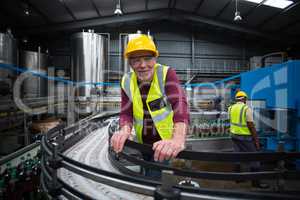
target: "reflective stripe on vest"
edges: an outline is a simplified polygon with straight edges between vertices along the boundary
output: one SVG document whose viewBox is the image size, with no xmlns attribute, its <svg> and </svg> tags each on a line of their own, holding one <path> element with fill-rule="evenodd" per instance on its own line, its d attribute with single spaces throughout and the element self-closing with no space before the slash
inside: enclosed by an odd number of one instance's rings
<svg viewBox="0 0 300 200">
<path fill-rule="evenodd" d="M 147 107 L 155 126 L 158 133 L 162 139 L 169 139 L 172 137 L 173 129 L 173 111 L 170 104 L 167 100 L 165 92 L 165 84 L 168 67 L 156 64 L 154 74 L 149 91 L 147 96 L 146 103 Z M 122 89 L 124 90 L 126 94 L 132 102 L 133 106 L 133 110 L 134 126 L 138 141 L 142 143 L 143 118 L 144 115 L 143 110 L 143 104 L 142 99 L 139 88 L 137 82 L 137 75 L 133 72 L 129 72 L 123 76 L 121 84 Z M 149 102 L 153 101 L 160 98 L 163 98 L 166 106 L 158 110 L 152 111 L 149 106 Z"/>
<path fill-rule="evenodd" d="M 230 131 L 232 134 L 241 135 L 251 135 L 251 133 L 248 127 L 247 128 L 246 114 L 248 107 L 246 104 L 238 103 L 235 104 L 229 107 L 230 126 Z"/>
</svg>

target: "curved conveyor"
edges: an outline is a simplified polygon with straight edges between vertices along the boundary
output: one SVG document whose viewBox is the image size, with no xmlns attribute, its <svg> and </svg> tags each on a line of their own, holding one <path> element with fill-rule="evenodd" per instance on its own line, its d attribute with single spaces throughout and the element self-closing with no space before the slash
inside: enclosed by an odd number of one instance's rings
<svg viewBox="0 0 300 200">
<path fill-rule="evenodd" d="M 91 133 L 86 137 L 74 146 L 67 150 L 64 154 L 65 155 L 75 160 L 91 166 L 112 172 L 117 173 L 121 173 L 112 166 L 108 158 L 108 129 L 109 125 L 104 127 L 96 130 Z M 88 194 L 96 199 L 103 200 L 119 199 L 126 200 L 124 199 L 133 200 L 141 200 L 153 199 L 151 197 L 129 192 L 105 185 L 106 184 L 101 184 L 85 178 L 77 174 L 71 172 L 65 169 L 59 169 L 58 176 L 71 186 L 75 188 L 83 193 Z"/>
<path fill-rule="evenodd" d="M 115 132 L 116 126 L 116 122 L 112 115 L 104 115 L 95 119 L 91 118 L 85 119 L 72 126 L 64 128 L 60 127 L 55 128 L 46 133 L 41 142 L 42 152 L 43 152 L 41 166 L 42 169 L 41 180 L 42 189 L 55 198 L 59 196 L 65 199 L 97 199 L 101 200 L 120 199 L 153 199 L 153 196 L 163 194 L 164 197 L 166 191 L 170 191 L 167 179 L 173 176 L 163 178 L 163 182 L 156 182 L 146 179 L 141 179 L 135 176 L 123 175 L 112 165 L 110 161 L 111 157 L 108 151 L 109 132 Z M 283 168 L 276 171 L 251 173 L 225 173 L 198 171 L 192 171 L 182 170 L 154 163 L 145 162 L 132 155 L 128 155 L 122 152 L 120 155 L 138 165 L 170 170 L 179 175 L 220 180 L 239 180 L 243 178 L 247 178 L 251 180 L 267 178 L 277 179 L 287 178 L 298 179 L 300 175 L 298 171 L 289 171 Z M 258 199 L 265 197 L 268 199 L 298 199 L 297 194 L 293 195 L 278 193 L 261 192 L 263 193 L 208 189 L 202 188 L 197 189 L 178 186 L 180 187 L 175 186 L 173 193 L 179 199 L 185 200 L 212 199 Z M 300 159 L 300 153 L 249 153 L 244 154 L 232 153 L 197 152 L 191 151 L 183 151 L 177 157 L 190 160 L 219 161 L 236 161 L 237 157 L 240 161 L 261 160 L 272 160 Z M 153 150 L 151 147 L 127 141 L 126 146 L 140 151 L 145 153 Z M 98 123 L 96 128 L 92 126 L 93 122 Z"/>
</svg>

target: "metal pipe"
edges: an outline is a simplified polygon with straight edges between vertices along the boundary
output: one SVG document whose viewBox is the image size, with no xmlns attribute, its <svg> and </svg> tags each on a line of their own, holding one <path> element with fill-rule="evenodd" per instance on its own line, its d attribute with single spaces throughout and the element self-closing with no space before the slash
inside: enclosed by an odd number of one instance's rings
<svg viewBox="0 0 300 200">
<path fill-rule="evenodd" d="M 195 60 L 195 43 L 194 45 L 195 42 L 194 37 L 194 33 L 192 33 L 192 37 L 191 52 L 192 59 L 191 62 L 192 60 L 191 67 L 193 69 L 196 67 L 194 66 Z"/>
<path fill-rule="evenodd" d="M 122 52 L 122 37 L 127 36 L 130 34 L 128 33 L 120 33 L 119 36 L 119 68 L 121 71 L 122 67 L 122 61 L 123 57 Z M 122 73 L 124 73 L 125 69 L 124 68 Z"/>
<path fill-rule="evenodd" d="M 49 173 L 46 166 L 45 158 L 43 156 L 41 159 L 41 169 L 42 173 L 40 174 L 44 175 L 46 175 L 44 176 L 48 179 L 46 180 L 52 181 L 52 177 Z"/>
<path fill-rule="evenodd" d="M 37 58 L 38 62 L 37 65 L 38 63 L 37 67 L 38 73 L 41 73 L 41 59 L 40 61 L 41 57 L 41 48 L 42 47 L 38 46 L 38 53 Z M 38 77 L 37 79 L 38 81 L 38 97 L 41 97 L 41 90 L 40 92 L 41 88 L 41 80 L 39 79 L 42 79 Z"/>
<path fill-rule="evenodd" d="M 108 40 L 107 44 L 108 42 L 107 49 L 108 47 L 107 52 L 107 68 L 110 69 L 110 39 L 111 41 L 110 37 L 110 33 L 96 33 L 102 35 L 106 35 L 108 39 Z"/>
</svg>

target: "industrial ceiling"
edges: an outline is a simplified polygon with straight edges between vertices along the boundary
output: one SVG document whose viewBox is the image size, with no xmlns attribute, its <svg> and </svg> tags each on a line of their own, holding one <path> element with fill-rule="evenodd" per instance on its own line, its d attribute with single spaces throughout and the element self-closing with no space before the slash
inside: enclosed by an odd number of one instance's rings
<svg viewBox="0 0 300 200">
<path fill-rule="evenodd" d="M 193 26 L 212 27 L 270 39 L 284 40 L 289 41 L 299 41 L 300 29 L 300 0 L 292 0 L 292 4 L 283 9 L 268 6 L 264 4 L 267 0 L 261 0 L 260 3 L 255 3 L 244 0 L 238 0 L 238 9 L 243 19 L 239 22 L 233 21 L 236 7 L 236 0 L 120 0 L 120 3 L 123 15 L 118 16 L 114 14 L 117 5 L 119 0 L 20 0 L 1 0 L 0 6 L 0 24 L 3 29 L 9 27 L 20 31 L 27 34 L 31 34 L 48 33 L 60 31 L 68 31 L 85 28 L 104 27 L 113 27 L 122 24 L 140 24 L 164 20 L 183 23 Z"/>
</svg>

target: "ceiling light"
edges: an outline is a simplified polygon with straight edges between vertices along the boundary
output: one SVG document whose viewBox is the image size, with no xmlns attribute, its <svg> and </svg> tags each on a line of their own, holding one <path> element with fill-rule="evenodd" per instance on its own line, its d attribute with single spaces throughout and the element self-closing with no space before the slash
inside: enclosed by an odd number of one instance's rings
<svg viewBox="0 0 300 200">
<path fill-rule="evenodd" d="M 118 0 L 118 3 L 116 4 L 116 8 L 114 12 L 114 14 L 119 16 L 123 14 L 122 10 L 121 9 L 121 2 L 120 1 L 122 0 Z"/>
<path fill-rule="evenodd" d="M 241 12 L 237 11 L 235 13 L 234 21 L 241 21 L 242 19 L 241 15 L 240 17 L 240 13 Z"/>
<path fill-rule="evenodd" d="M 24 0 L 21 1 L 21 6 L 23 10 L 23 13 L 27 16 L 29 16 L 31 13 L 30 7 L 28 3 L 28 1 Z"/>
<path fill-rule="evenodd" d="M 294 1 L 286 0 L 268 0 L 263 3 L 263 4 L 269 6 L 283 9 L 292 4 L 293 2 Z"/>
<path fill-rule="evenodd" d="M 239 11 L 238 10 L 238 0 L 235 0 L 235 4 L 236 2 L 235 7 L 235 14 L 234 21 L 236 21 L 237 22 L 242 20 L 242 18 Z"/>
<path fill-rule="evenodd" d="M 28 15 L 29 17 L 30 13 L 29 9 L 24 9 L 24 12 L 27 17 Z"/>
</svg>

